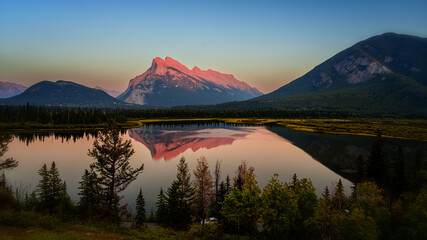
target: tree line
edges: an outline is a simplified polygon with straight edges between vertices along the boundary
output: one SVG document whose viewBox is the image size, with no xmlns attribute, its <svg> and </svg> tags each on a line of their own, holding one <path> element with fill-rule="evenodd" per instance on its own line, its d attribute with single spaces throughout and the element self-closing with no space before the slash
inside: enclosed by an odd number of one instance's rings
<svg viewBox="0 0 427 240">
<path fill-rule="evenodd" d="M 380 114 L 376 113 L 363 113 L 340 111 L 312 110 L 249 110 L 229 109 L 225 110 L 215 109 L 177 108 L 132 109 L 110 108 L 65 107 L 53 106 L 38 106 L 26 104 L 18 106 L 0 105 L 0 123 L 27 123 L 50 124 L 96 124 L 105 123 L 112 121 L 119 123 L 123 123 L 131 119 L 177 118 L 295 118 L 299 119 L 312 118 L 334 119 L 355 118 L 405 118 L 412 119 L 421 118 L 424 116 L 390 114 L 384 113 Z"/>
<path fill-rule="evenodd" d="M 254 168 L 243 161 L 237 168 L 232 179 L 228 175 L 224 178 L 221 173 L 221 162 L 217 161 L 212 172 L 207 159 L 203 157 L 197 159 L 196 168 L 191 172 L 184 157 L 180 159 L 175 180 L 165 190 L 161 187 L 157 199 L 155 212 L 152 208 L 147 219 L 143 192 L 140 188 L 136 201 L 135 227 L 141 227 L 148 220 L 157 222 L 165 227 L 181 231 L 188 231 L 193 237 L 203 239 L 222 239 L 227 234 L 263 239 L 426 239 L 427 213 L 426 162 L 422 156 L 415 178 L 399 173 L 406 170 L 403 151 L 399 150 L 399 159 L 394 164 L 387 161 L 380 133 L 379 132 L 367 160 L 358 159 L 358 171 L 360 176 L 350 194 L 345 193 L 341 179 L 330 189 L 326 186 L 321 196 L 317 197 L 314 186 L 309 178 L 299 179 L 295 174 L 290 182 L 281 181 L 278 174 L 274 174 L 262 190 L 258 185 Z M 79 201 L 74 205 L 67 193 L 66 183 L 60 178 L 55 162 L 48 165 L 44 164 L 38 172 L 40 180 L 35 191 L 25 195 L 9 186 L 3 173 L 0 183 L 0 209 L 12 208 L 52 215 L 64 221 L 101 222 L 119 224 L 122 220 L 132 218 L 128 205 L 120 205 L 120 194 L 143 170 L 143 165 L 137 168 L 131 168 L 128 160 L 134 153 L 130 140 L 125 141 L 120 137 L 118 129 L 113 128 L 98 135 L 88 153 L 95 161 L 83 173 L 79 188 Z M 0 160 L 0 171 L 16 167 L 18 162 L 12 158 Z M 7 144 L 11 141 L 11 137 L 1 137 L 0 159 L 7 150 Z M 403 186 L 417 180 L 416 188 Z M 400 180 L 395 177 L 404 176 Z"/>
</svg>

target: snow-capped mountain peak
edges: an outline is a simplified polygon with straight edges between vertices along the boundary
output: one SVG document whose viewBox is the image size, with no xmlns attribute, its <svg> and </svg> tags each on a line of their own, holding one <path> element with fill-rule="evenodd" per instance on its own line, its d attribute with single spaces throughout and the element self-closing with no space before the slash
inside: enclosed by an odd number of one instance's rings
<svg viewBox="0 0 427 240">
<path fill-rule="evenodd" d="M 118 98 L 130 103 L 166 106 L 200 104 L 214 104 L 229 101 L 234 101 L 252 98 L 261 95 L 261 92 L 242 81 L 237 80 L 232 74 L 225 74 L 209 69 L 205 71 L 195 66 L 191 70 L 176 60 L 170 57 L 163 58 L 157 57 L 153 59 L 151 67 L 142 74 L 130 80 L 128 88 L 125 92 L 121 94 Z"/>
</svg>

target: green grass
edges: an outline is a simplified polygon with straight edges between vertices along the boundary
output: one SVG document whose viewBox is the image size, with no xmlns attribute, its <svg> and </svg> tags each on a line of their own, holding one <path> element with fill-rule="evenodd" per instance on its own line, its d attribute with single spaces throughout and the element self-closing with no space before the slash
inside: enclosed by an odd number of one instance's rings
<svg viewBox="0 0 427 240">
<path fill-rule="evenodd" d="M 210 121 L 214 120 L 221 121 L 228 123 L 247 124 L 257 124 L 261 125 L 266 124 L 276 124 L 294 129 L 293 130 L 315 132 L 325 134 L 354 135 L 371 136 L 375 136 L 377 129 L 381 130 L 383 137 L 414 140 L 421 141 L 427 141 L 427 120 L 392 119 L 282 119 L 260 118 L 208 118 L 204 119 L 198 118 L 196 119 L 146 119 L 137 121 L 140 125 L 148 123 L 155 123 L 179 121 L 179 122 L 188 121 Z"/>
<path fill-rule="evenodd" d="M 406 139 L 421 141 L 427 141 L 427 120 L 393 119 L 370 119 L 366 118 L 356 119 L 284 119 L 262 118 L 168 118 L 159 118 L 157 119 L 131 119 L 125 123 L 117 124 L 120 128 L 125 129 L 136 128 L 148 123 L 177 122 L 212 121 L 221 121 L 226 123 L 245 124 L 276 124 L 297 130 L 315 132 L 325 134 L 358 135 L 375 136 L 375 132 L 378 128 L 382 131 L 383 137 L 391 138 Z M 0 123 L 0 131 L 17 133 L 21 132 L 30 133 L 39 133 L 55 131 L 56 132 L 83 131 L 97 131 L 109 128 L 107 123 L 82 125 L 83 124 L 68 125 L 64 124 L 58 125 L 29 123 L 19 124 L 10 124 Z"/>
</svg>

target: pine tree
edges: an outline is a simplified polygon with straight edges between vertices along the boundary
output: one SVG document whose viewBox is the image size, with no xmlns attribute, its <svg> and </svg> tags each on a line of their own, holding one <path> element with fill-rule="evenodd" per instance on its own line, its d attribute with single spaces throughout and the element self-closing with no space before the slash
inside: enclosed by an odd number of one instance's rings
<svg viewBox="0 0 427 240">
<path fill-rule="evenodd" d="M 40 209 L 42 212 L 55 213 L 59 214 L 59 217 L 62 217 L 64 210 L 68 211 L 72 206 L 71 200 L 67 193 L 65 181 L 64 183 L 60 178 L 59 173 L 57 168 L 55 162 L 52 162 L 50 170 L 48 170 L 45 163 L 38 172 L 41 178 L 37 187 L 37 191 L 40 204 Z"/>
<path fill-rule="evenodd" d="M 166 224 L 167 222 L 168 209 L 167 208 L 167 201 L 162 188 L 160 188 L 160 192 L 157 198 L 156 207 L 157 205 L 156 215 L 157 221 L 162 224 Z"/>
<path fill-rule="evenodd" d="M 104 213 L 106 220 L 112 222 L 118 222 L 120 217 L 120 208 L 119 204 L 120 198 L 117 194 L 122 191 L 133 181 L 137 178 L 138 174 L 142 172 L 144 166 L 142 163 L 141 167 L 135 169 L 130 166 L 129 159 L 134 153 L 130 140 L 123 141 L 123 140 L 119 135 L 119 130 L 112 126 L 109 131 L 99 135 L 93 144 L 93 149 L 89 151 L 88 155 L 96 159 L 96 162 L 91 165 L 100 177 L 100 184 L 102 188 L 102 192 L 104 197 Z"/>
<path fill-rule="evenodd" d="M 50 176 L 49 171 L 46 164 L 43 164 L 42 168 L 38 171 L 38 173 L 41 177 L 37 186 L 37 193 L 40 205 L 41 210 L 46 211 L 44 210 L 51 209 L 50 203 L 51 205 L 50 194 L 50 184 L 49 186 Z"/>
<path fill-rule="evenodd" d="M 361 155 L 359 155 L 356 161 L 357 175 L 357 182 L 363 182 L 367 180 L 367 165 L 365 160 L 363 156 Z"/>
<path fill-rule="evenodd" d="M 209 210 L 212 204 L 214 195 L 212 190 L 213 186 L 212 176 L 206 158 L 203 157 L 199 159 L 198 158 L 197 163 L 196 170 L 193 172 L 195 176 L 194 182 L 195 196 L 195 201 L 197 210 L 197 214 L 199 218 L 203 221 L 203 224 L 209 213 Z"/>
<path fill-rule="evenodd" d="M 13 137 L 9 135 L 0 135 L 0 159 L 8 150 L 8 145 L 13 139 Z M 6 158 L 8 159 L 0 160 L 0 171 L 14 168 L 18 166 L 18 161 L 12 158 Z"/>
<path fill-rule="evenodd" d="M 343 212 L 344 211 L 347 200 L 347 198 L 344 193 L 344 188 L 341 180 L 340 178 L 334 190 L 333 195 L 331 199 L 331 201 L 333 209 Z"/>
<path fill-rule="evenodd" d="M 225 186 L 225 195 L 226 195 L 230 194 L 231 190 L 231 183 L 229 175 L 227 174 Z"/>
<path fill-rule="evenodd" d="M 169 214 L 167 215 L 171 218 L 169 222 L 171 226 L 176 229 L 187 229 L 191 221 L 192 213 L 192 209 L 194 194 L 194 189 L 191 184 L 191 177 L 189 172 L 188 165 L 185 161 L 185 157 L 182 157 L 177 167 L 177 175 L 176 179 L 168 189 L 167 194 L 167 198 L 168 208 Z"/>
<path fill-rule="evenodd" d="M 381 131 L 377 129 L 377 137 L 373 145 L 370 150 L 368 169 L 368 176 L 373 180 L 375 180 L 380 187 L 387 187 L 389 183 L 389 168 L 388 159 L 386 155 L 385 148 L 382 138 Z"/>
<path fill-rule="evenodd" d="M 215 167 L 214 178 L 215 176 L 215 189 L 213 206 L 212 211 L 212 216 L 216 217 L 218 219 L 220 215 L 220 205 L 222 201 L 222 197 L 221 195 L 222 193 L 220 187 L 221 189 L 221 184 L 224 185 L 224 183 L 222 182 L 220 182 L 221 174 L 221 170 L 220 165 L 221 167 L 221 162 L 217 160 Z"/>
<path fill-rule="evenodd" d="M 151 208 L 149 215 L 147 219 L 147 222 L 156 222 L 155 215 L 153 208 Z"/>
<path fill-rule="evenodd" d="M 243 185 L 245 185 L 245 176 L 248 170 L 247 163 L 246 161 L 242 161 L 235 172 L 236 175 L 235 176 L 233 179 L 234 183 L 234 187 L 240 190 L 242 190 Z"/>
<path fill-rule="evenodd" d="M 136 200 L 136 226 L 138 227 L 143 225 L 146 220 L 145 199 L 144 201 L 142 190 L 141 188 L 140 190 Z"/>
<path fill-rule="evenodd" d="M 78 194 L 80 196 L 80 200 L 78 203 L 78 209 L 79 215 L 84 219 L 88 219 L 90 222 L 95 216 L 95 218 L 99 217 L 99 213 L 102 211 L 101 206 L 99 200 L 102 199 L 101 191 L 101 187 L 99 183 L 99 179 L 95 171 L 91 168 L 89 172 L 86 168 L 79 187 L 80 191 Z"/>
<path fill-rule="evenodd" d="M 394 192 L 395 190 L 394 195 L 399 195 L 401 191 L 403 191 L 404 186 L 406 185 L 405 172 L 405 163 L 403 153 L 403 149 L 401 145 L 399 145 L 398 150 L 398 157 L 395 163 L 394 170 L 393 178 Z"/>
</svg>

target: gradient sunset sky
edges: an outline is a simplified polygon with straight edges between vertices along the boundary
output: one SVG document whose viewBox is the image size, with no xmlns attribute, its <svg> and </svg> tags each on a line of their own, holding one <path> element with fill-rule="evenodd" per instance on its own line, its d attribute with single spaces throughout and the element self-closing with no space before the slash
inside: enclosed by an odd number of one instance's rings
<svg viewBox="0 0 427 240">
<path fill-rule="evenodd" d="M 427 1 L 400 0 L 368 1 L 362 0 L 316 1 L 239 1 L 235 0 L 219 1 L 81 1 L 74 0 L 38 1 L 0 0 L 0 81 L 16 82 L 28 86 L 43 80 L 67 80 L 93 87 L 98 85 L 108 89 L 125 90 L 130 79 L 149 68 L 153 58 L 170 56 L 190 68 L 196 65 L 203 70 L 210 68 L 225 73 L 232 74 L 238 79 L 244 81 L 265 93 L 269 92 L 297 78 L 340 51 L 366 38 L 386 32 L 393 32 L 427 37 Z"/>
</svg>

